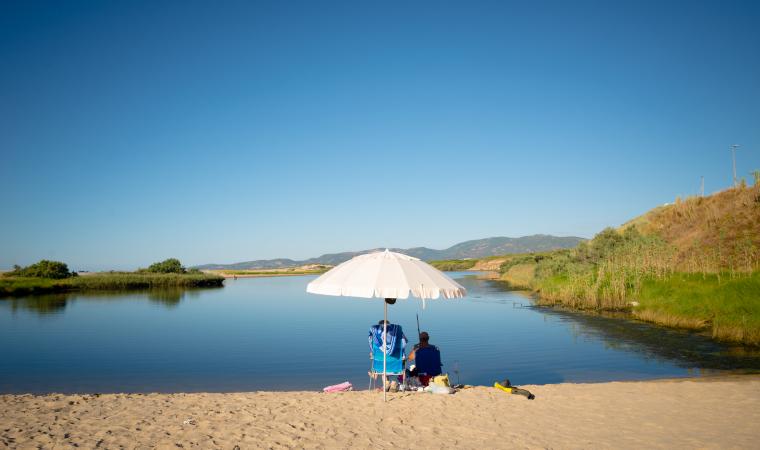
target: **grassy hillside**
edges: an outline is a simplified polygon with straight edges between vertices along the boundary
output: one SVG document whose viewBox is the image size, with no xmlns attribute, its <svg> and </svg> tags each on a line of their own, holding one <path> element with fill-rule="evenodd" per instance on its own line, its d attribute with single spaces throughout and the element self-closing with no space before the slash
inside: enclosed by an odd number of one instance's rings
<svg viewBox="0 0 760 450">
<path fill-rule="evenodd" d="M 728 271 L 750 272 L 760 263 L 760 186 L 756 185 L 752 187 L 742 187 L 726 190 L 707 197 L 692 197 L 682 200 L 677 198 L 674 204 L 659 207 L 623 225 L 622 230 L 634 227 L 644 234 L 658 236 L 671 245 L 675 252 L 674 268 L 682 271 L 712 273 Z"/>
<path fill-rule="evenodd" d="M 657 208 L 615 230 L 608 229 L 572 250 L 540 255 L 535 258 L 533 277 L 518 283 L 537 290 L 541 302 L 588 309 L 629 309 L 638 318 L 660 324 L 702 330 L 710 330 L 714 338 L 760 345 L 760 202 L 760 186 L 731 189 L 706 197 L 694 197 Z M 513 277 L 513 268 L 505 267 L 503 276 L 509 281 Z"/>
<path fill-rule="evenodd" d="M 582 309 L 605 310 L 627 310 L 640 319 L 664 325 L 711 331 L 715 338 L 760 346 L 760 186 L 742 186 L 717 193 L 708 197 L 693 197 L 656 208 L 616 229 L 605 229 L 593 239 L 571 249 L 506 256 L 500 268 L 501 278 L 515 287 L 535 290 L 540 303 Z"/>
</svg>

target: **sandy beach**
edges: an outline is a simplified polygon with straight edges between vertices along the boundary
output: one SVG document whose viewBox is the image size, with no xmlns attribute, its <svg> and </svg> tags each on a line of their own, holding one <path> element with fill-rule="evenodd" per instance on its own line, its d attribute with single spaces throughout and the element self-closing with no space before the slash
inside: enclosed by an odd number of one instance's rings
<svg viewBox="0 0 760 450">
<path fill-rule="evenodd" d="M 450 396 L 421 393 L 397 393 L 384 405 L 381 394 L 363 391 L 334 394 L 307 392 L 259 392 L 245 393 L 62 395 L 0 395 L 0 443 L 9 448 L 310 448 L 748 448 L 757 448 L 760 436 L 760 376 L 709 379 L 524 386 L 536 395 L 535 401 L 482 386 L 464 390 Z"/>
</svg>

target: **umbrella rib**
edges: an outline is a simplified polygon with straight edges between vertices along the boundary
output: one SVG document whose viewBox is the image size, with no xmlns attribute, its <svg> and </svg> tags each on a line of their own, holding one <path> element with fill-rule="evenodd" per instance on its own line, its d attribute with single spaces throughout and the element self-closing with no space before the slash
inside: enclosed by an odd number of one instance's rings
<svg viewBox="0 0 760 450">
<path fill-rule="evenodd" d="M 430 283 L 429 286 L 435 286 L 436 284 L 428 274 L 415 264 L 411 263 L 413 264 L 409 264 L 409 267 L 413 268 L 414 271 L 417 272 L 417 276 L 426 279 Z M 419 283 L 420 288 L 421 286 L 420 292 L 421 296 L 417 298 L 425 299 L 426 298 L 424 290 L 425 283 Z M 408 281 L 407 284 L 411 284 Z M 430 297 L 432 300 L 432 294 Z M 440 293 L 440 288 L 439 291 Z"/>
</svg>

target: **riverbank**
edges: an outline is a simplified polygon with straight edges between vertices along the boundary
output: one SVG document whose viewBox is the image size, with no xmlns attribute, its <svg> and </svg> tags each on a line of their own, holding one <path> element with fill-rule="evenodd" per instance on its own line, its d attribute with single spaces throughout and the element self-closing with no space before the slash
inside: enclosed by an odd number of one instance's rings
<svg viewBox="0 0 760 450">
<path fill-rule="evenodd" d="M 61 279 L 55 279 L 24 277 L 0 277 L 0 297 L 15 297 L 40 294 L 87 291 L 136 290 L 158 288 L 196 287 L 223 287 L 224 277 L 216 275 L 201 273 L 188 273 L 184 274 L 162 273 L 106 272 L 108 273 L 95 273 Z"/>
<path fill-rule="evenodd" d="M 437 262 L 443 270 L 498 270 L 500 279 L 515 289 L 533 291 L 538 304 L 555 305 L 578 310 L 625 311 L 637 319 L 669 327 L 710 332 L 714 339 L 747 345 L 760 346 L 760 185 L 749 187 L 742 185 L 704 197 L 692 197 L 657 207 L 617 228 L 608 228 L 574 248 L 543 252 L 504 255 L 499 257 Z"/>
<path fill-rule="evenodd" d="M 729 274 L 704 274 L 674 273 L 662 278 L 649 277 L 642 279 L 637 292 L 628 295 L 625 304 L 618 307 L 599 307 L 597 303 L 588 299 L 567 279 L 559 277 L 535 281 L 526 285 L 501 277 L 515 288 L 526 288 L 534 290 L 537 304 L 549 306 L 557 305 L 577 309 L 598 309 L 629 311 L 634 318 L 664 326 L 699 331 L 709 331 L 715 339 L 751 345 L 760 345 L 760 271 L 749 274 L 738 274 L 733 277 Z"/>
<path fill-rule="evenodd" d="M 700 379 L 524 386 L 537 396 L 532 401 L 487 387 L 471 388 L 450 396 L 421 393 L 393 393 L 384 405 L 381 394 L 363 391 L 337 394 L 306 392 L 201 393 L 197 394 L 21 395 L 0 395 L 0 414 L 3 418 L 0 441 L 11 448 L 68 446 L 116 448 L 122 446 L 133 448 L 366 448 L 500 448 L 754 448 L 760 437 L 760 408 L 760 377 L 747 376 Z"/>
</svg>

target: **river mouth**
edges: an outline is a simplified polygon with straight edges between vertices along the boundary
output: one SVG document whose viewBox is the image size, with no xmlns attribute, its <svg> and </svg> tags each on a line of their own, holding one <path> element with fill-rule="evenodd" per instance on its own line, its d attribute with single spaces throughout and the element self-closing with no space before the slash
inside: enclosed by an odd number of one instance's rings
<svg viewBox="0 0 760 450">
<path fill-rule="evenodd" d="M 266 390 L 313 390 L 343 381 L 351 381 L 358 390 L 368 385 L 368 328 L 382 317 L 382 301 L 310 295 L 304 289 L 313 276 L 226 280 L 224 289 L 184 289 L 102 293 L 74 293 L 0 300 L 0 342 L 5 343 L 0 365 L 0 393 L 87 392 L 220 392 Z M 445 372 L 456 382 L 486 386 L 506 377 L 516 384 L 540 384 L 566 382 L 593 382 L 692 377 L 760 372 L 760 349 L 720 343 L 702 334 L 664 328 L 616 315 L 582 313 L 537 306 L 523 293 L 506 290 L 502 284 L 464 272 L 450 274 L 469 290 L 467 299 L 426 301 L 424 309 L 418 300 L 400 300 L 388 310 L 390 320 L 403 326 L 410 343 L 416 342 L 416 322 L 431 335 L 431 342 L 441 348 Z"/>
</svg>

